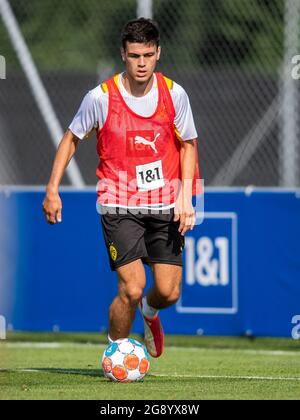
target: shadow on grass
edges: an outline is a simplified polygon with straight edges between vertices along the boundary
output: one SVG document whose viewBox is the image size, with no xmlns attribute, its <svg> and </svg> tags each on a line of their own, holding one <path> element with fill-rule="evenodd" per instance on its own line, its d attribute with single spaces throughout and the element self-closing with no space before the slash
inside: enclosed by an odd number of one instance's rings
<svg viewBox="0 0 300 420">
<path fill-rule="evenodd" d="M 88 377 L 97 378 L 107 382 L 107 383 L 116 384 L 120 382 L 109 381 L 104 375 L 102 369 L 74 369 L 52 368 L 30 368 L 25 370 L 37 373 L 41 372 L 42 373 L 47 373 L 67 375 L 78 375 Z M 147 382 L 153 382 L 153 381 L 157 382 L 157 378 L 162 382 L 164 381 L 167 382 L 166 378 L 158 378 L 152 375 L 147 373 Z M 144 380 L 132 382 L 138 384 L 144 382 Z M 169 381 L 173 383 L 174 378 Z"/>
<path fill-rule="evenodd" d="M 52 368 L 33 368 L 31 369 L 27 369 L 36 372 L 40 372 L 57 374 L 70 375 L 77 375 L 89 377 L 98 378 L 111 384 L 117 385 L 119 382 L 110 381 L 105 378 L 102 369 L 74 369 Z M 158 382 L 162 384 L 174 384 L 174 382 L 178 382 L 178 378 L 170 377 L 165 376 L 161 377 L 154 374 L 148 373 L 144 379 L 140 381 L 134 382 L 129 385 L 135 384 L 139 384 L 144 383 L 146 378 L 146 383 L 153 383 L 157 384 Z M 197 377 L 193 378 L 189 377 L 190 378 L 179 378 L 182 385 L 186 383 L 188 384 L 193 383 L 199 383 L 199 379 Z M 121 385 L 124 386 L 124 384 Z"/>
<path fill-rule="evenodd" d="M 103 371 L 102 369 L 73 369 L 53 368 L 30 368 L 32 369 L 27 369 L 36 372 L 43 372 L 57 374 L 74 375 L 78 375 L 92 377 L 97 377 L 104 378 Z"/>
</svg>

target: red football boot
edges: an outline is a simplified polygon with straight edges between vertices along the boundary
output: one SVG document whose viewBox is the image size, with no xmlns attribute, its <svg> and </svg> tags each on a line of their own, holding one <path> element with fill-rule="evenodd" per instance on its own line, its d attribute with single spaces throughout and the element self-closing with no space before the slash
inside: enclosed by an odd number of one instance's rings
<svg viewBox="0 0 300 420">
<path fill-rule="evenodd" d="M 151 356 L 155 358 L 160 357 L 164 349 L 164 334 L 162 326 L 158 314 L 153 318 L 149 318 L 144 315 L 142 309 L 142 302 L 139 303 L 139 308 L 144 320 L 144 340 L 147 350 Z"/>
</svg>

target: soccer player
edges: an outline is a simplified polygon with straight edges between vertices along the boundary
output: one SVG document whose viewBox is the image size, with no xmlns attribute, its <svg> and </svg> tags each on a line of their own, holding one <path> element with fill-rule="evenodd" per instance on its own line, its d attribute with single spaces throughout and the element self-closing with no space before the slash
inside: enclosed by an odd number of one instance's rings
<svg viewBox="0 0 300 420">
<path fill-rule="evenodd" d="M 121 55 L 126 69 L 87 93 L 77 113 L 61 141 L 54 162 L 42 209 L 48 222 L 54 224 L 62 221 L 62 206 L 59 194 L 59 187 L 64 171 L 75 152 L 78 141 L 87 137 L 95 129 L 98 141 L 97 146 L 100 162 L 96 172 L 99 179 L 97 201 L 111 270 L 116 271 L 118 278 L 118 292 L 109 309 L 109 341 L 128 337 L 138 305 L 143 316 L 145 331 L 145 344 L 152 357 L 160 357 L 164 347 L 164 335 L 158 312 L 176 302 L 180 295 L 182 272 L 182 255 L 185 233 L 195 225 L 195 213 L 192 203 L 192 197 L 196 192 L 196 181 L 199 177 L 196 144 L 197 135 L 188 96 L 182 87 L 155 70 L 161 52 L 159 31 L 157 23 L 149 19 L 140 18 L 127 23 L 123 29 Z M 153 285 L 147 296 L 143 296 L 146 280 L 144 263 L 150 265 L 153 275 Z"/>
</svg>

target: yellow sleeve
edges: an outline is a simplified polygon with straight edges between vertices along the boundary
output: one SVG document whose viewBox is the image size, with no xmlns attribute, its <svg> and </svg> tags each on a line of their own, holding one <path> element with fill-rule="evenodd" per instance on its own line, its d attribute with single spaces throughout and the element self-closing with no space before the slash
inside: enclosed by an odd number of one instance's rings
<svg viewBox="0 0 300 420">
<path fill-rule="evenodd" d="M 165 82 L 166 82 L 169 89 L 170 90 L 172 90 L 173 86 L 173 81 L 165 76 L 164 75 Z"/>
<path fill-rule="evenodd" d="M 108 93 L 108 88 L 106 83 L 105 82 L 101 84 L 101 88 L 104 93 Z"/>
</svg>

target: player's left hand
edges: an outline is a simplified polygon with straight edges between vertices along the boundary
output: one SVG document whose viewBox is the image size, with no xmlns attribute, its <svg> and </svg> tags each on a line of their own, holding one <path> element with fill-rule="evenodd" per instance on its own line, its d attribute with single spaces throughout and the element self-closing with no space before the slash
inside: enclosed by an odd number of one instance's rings
<svg viewBox="0 0 300 420">
<path fill-rule="evenodd" d="M 181 234 L 183 237 L 187 230 L 193 230 L 195 224 L 196 218 L 195 210 L 194 209 L 191 200 L 186 200 L 179 197 L 176 202 L 174 210 L 174 221 L 180 221 L 180 224 L 178 230 Z"/>
</svg>

